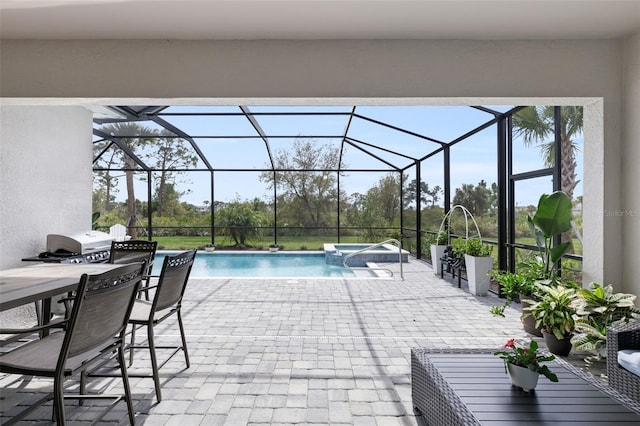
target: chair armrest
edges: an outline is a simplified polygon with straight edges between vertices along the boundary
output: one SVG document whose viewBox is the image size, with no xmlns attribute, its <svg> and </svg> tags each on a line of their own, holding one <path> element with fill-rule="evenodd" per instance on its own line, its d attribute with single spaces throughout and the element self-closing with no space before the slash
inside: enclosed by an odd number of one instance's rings
<svg viewBox="0 0 640 426">
<path fill-rule="evenodd" d="M 636 349 L 640 350 L 640 322 L 634 322 L 607 328 L 607 357 L 612 360 L 617 360 L 617 352 L 624 349 Z"/>
<path fill-rule="evenodd" d="M 36 326 L 29 328 L 14 329 L 8 328 L 0 328 L 0 334 L 28 334 L 55 327 L 59 327 L 67 322 L 67 320 L 58 320 L 48 323 L 50 324 Z"/>
</svg>

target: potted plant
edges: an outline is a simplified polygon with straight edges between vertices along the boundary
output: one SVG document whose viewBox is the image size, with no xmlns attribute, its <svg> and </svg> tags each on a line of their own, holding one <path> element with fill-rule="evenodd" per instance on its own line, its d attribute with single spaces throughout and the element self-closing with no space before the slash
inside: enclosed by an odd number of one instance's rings
<svg viewBox="0 0 640 426">
<path fill-rule="evenodd" d="M 606 348 L 607 338 L 606 333 L 607 327 L 631 322 L 640 321 L 640 310 L 635 305 L 636 295 L 624 293 L 614 293 L 611 285 L 603 286 L 598 283 L 591 283 L 588 288 L 577 289 L 577 298 L 575 302 L 576 314 L 578 318 L 576 322 L 576 329 L 579 333 L 572 338 L 572 344 L 577 350 L 590 351 L 596 354 L 598 358 L 606 358 Z"/>
<path fill-rule="evenodd" d="M 492 307 L 490 311 L 493 315 L 504 316 L 504 311 L 513 301 L 522 299 L 533 294 L 534 282 L 527 274 L 522 273 L 498 271 L 494 273 L 490 274 L 499 284 L 501 293 L 506 299 L 502 305 Z"/>
<path fill-rule="evenodd" d="M 493 268 L 492 247 L 483 244 L 479 238 L 469 238 L 456 241 L 453 247 L 454 251 L 457 255 L 464 255 L 468 283 L 470 293 L 480 296 L 485 296 L 487 295 L 490 282 L 490 278 L 488 274 Z"/>
<path fill-rule="evenodd" d="M 215 251 L 215 246 L 212 244 L 206 244 L 205 247 L 206 252 L 211 252 Z"/>
<path fill-rule="evenodd" d="M 571 340 L 575 327 L 575 321 L 574 316 L 576 311 L 573 305 L 575 298 L 575 289 L 561 285 L 550 284 L 546 285 L 539 283 L 537 285 L 541 291 L 541 300 L 537 301 L 527 308 L 528 313 L 536 320 L 536 326 L 540 327 L 547 346 L 550 352 L 560 356 L 567 356 L 570 352 L 572 347 Z"/>
<path fill-rule="evenodd" d="M 280 247 L 276 244 L 274 243 L 269 245 L 269 251 L 273 253 L 279 252 L 278 251 Z"/>
<path fill-rule="evenodd" d="M 444 255 L 446 248 L 448 245 L 449 239 L 447 234 L 443 232 L 439 232 L 434 238 L 430 246 L 431 257 L 433 270 L 436 275 L 440 275 L 441 271 L 441 262 L 440 260 Z"/>
<path fill-rule="evenodd" d="M 555 237 L 558 236 L 571 229 L 571 218 L 572 204 L 568 195 L 561 191 L 556 191 L 550 195 L 542 194 L 539 200 L 536 212 L 533 216 L 528 216 L 528 222 L 530 230 L 534 237 L 539 250 L 541 254 L 539 260 L 542 266 L 539 279 L 556 279 L 560 259 L 568 252 L 572 245 L 571 241 L 554 244 Z"/>
<path fill-rule="evenodd" d="M 536 387 L 540 373 L 553 382 L 558 382 L 557 375 L 550 370 L 547 365 L 543 365 L 540 363 L 551 361 L 556 358 L 552 355 L 543 355 L 538 353 L 538 344 L 535 340 L 531 339 L 527 345 L 514 339 L 510 339 L 504 346 L 502 350 L 493 353 L 500 357 L 505 362 L 505 370 L 511 379 L 512 385 L 517 386 L 528 392 Z"/>
</svg>

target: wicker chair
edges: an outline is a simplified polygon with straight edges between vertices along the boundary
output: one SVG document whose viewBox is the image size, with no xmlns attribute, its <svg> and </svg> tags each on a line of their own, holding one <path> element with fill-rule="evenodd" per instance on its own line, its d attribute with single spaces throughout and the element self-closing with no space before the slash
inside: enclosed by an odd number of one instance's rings
<svg viewBox="0 0 640 426">
<path fill-rule="evenodd" d="M 53 378 L 53 391 L 34 403 L 27 409 L 13 417 L 7 424 L 17 422 L 42 404 L 53 399 L 53 408 L 56 424 L 65 425 L 64 399 L 115 398 L 114 404 L 122 399 L 126 401 L 131 424 L 136 424 L 123 347 L 128 319 L 142 279 L 145 266 L 142 262 L 122 266 L 98 275 L 82 275 L 70 315 L 63 331 L 52 333 L 40 339 L 32 341 L 0 356 L 0 372 L 4 373 Z M 116 352 L 125 395 L 85 394 L 85 371 L 110 358 Z M 65 379 L 81 374 L 81 393 L 64 394 Z M 112 404 L 99 416 L 98 420 L 114 405 Z"/>
<path fill-rule="evenodd" d="M 148 348 L 150 353 L 154 384 L 158 403 L 162 399 L 159 373 L 159 369 L 182 349 L 184 353 L 187 369 L 190 364 L 181 313 L 181 306 L 182 300 L 196 254 L 195 250 L 172 256 L 165 256 L 161 273 L 156 286 L 148 287 L 155 293 L 152 302 L 136 299 L 129 321 L 132 326 L 130 350 L 130 366 L 133 362 L 134 348 Z M 153 328 L 161 322 L 173 316 L 176 315 L 182 342 L 181 346 L 155 346 Z M 148 345 L 135 345 L 135 338 L 136 328 L 143 327 L 147 328 Z M 156 349 L 173 349 L 173 351 L 164 362 L 158 364 Z M 130 374 L 130 377 L 151 377 L 147 375 Z"/>
<path fill-rule="evenodd" d="M 626 370 L 619 365 L 617 359 L 618 351 L 625 349 L 636 349 L 640 350 L 640 323 L 631 323 L 619 326 L 607 328 L 607 372 L 609 384 L 611 387 L 635 401 L 640 401 L 640 377 Z"/>
</svg>

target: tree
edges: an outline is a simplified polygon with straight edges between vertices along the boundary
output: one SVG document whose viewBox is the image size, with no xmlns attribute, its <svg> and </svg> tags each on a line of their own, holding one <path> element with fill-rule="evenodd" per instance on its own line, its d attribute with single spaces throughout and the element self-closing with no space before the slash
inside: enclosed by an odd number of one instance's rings
<svg viewBox="0 0 640 426">
<path fill-rule="evenodd" d="M 112 155 L 111 160 L 107 161 L 110 167 L 117 161 L 121 162 L 121 167 L 125 172 L 127 195 L 127 233 L 133 238 L 137 238 L 137 232 L 136 225 L 137 219 L 136 202 L 134 188 L 134 173 L 136 169 L 140 169 L 140 165 L 137 165 L 133 158 L 118 148 L 111 148 L 116 155 L 112 154 L 103 153 L 100 159 L 106 155 Z M 152 130 L 136 123 L 130 123 L 124 122 L 103 126 L 101 130 L 114 136 L 120 138 L 120 142 L 133 153 L 140 151 L 150 142 L 150 138 L 146 137 L 137 137 L 133 135 L 143 135 L 147 136 L 152 134 Z M 93 147 L 95 152 L 99 152 L 102 150 L 100 144 Z M 105 185 L 112 185 L 111 176 L 105 181 Z"/>
<path fill-rule="evenodd" d="M 432 207 L 440 200 L 440 194 L 442 193 L 442 189 L 438 184 L 432 188 L 430 188 L 428 183 L 421 181 L 420 184 L 420 197 L 423 207 L 427 207 L 429 201 Z M 416 201 L 416 179 L 413 179 L 408 185 L 405 194 L 405 207 Z"/>
<path fill-rule="evenodd" d="M 162 216 L 167 213 L 165 203 L 165 195 L 173 196 L 178 194 L 178 199 L 186 192 L 180 192 L 176 190 L 177 183 L 177 178 L 182 172 L 174 171 L 174 169 L 181 169 L 197 166 L 198 158 L 194 153 L 192 148 L 185 140 L 176 137 L 171 132 L 163 131 L 159 133 L 159 137 L 154 139 L 152 144 L 149 144 L 144 154 L 145 161 L 149 166 L 160 170 L 160 174 L 155 183 L 155 196 L 157 216 Z M 172 187 L 167 190 L 167 186 Z"/>
<path fill-rule="evenodd" d="M 481 216 L 489 211 L 491 204 L 491 192 L 487 187 L 487 183 L 482 179 L 477 186 L 470 184 L 464 184 L 459 188 L 456 189 L 453 201 L 453 205 L 462 205 L 468 209 L 474 216 Z"/>
<path fill-rule="evenodd" d="M 263 172 L 260 177 L 261 181 L 268 183 L 268 188 L 273 189 L 275 184 L 278 194 L 279 213 L 288 213 L 291 217 L 286 219 L 289 224 L 312 227 L 321 227 L 329 224 L 339 196 L 337 188 L 337 176 L 339 168 L 339 151 L 334 149 L 327 145 L 319 145 L 315 139 L 298 137 L 294 141 L 291 152 L 283 150 L 278 151 L 273 157 L 275 171 Z"/>
<path fill-rule="evenodd" d="M 513 124 L 516 136 L 522 136 L 526 147 L 536 142 L 542 151 L 546 167 L 552 167 L 555 163 L 554 152 L 555 141 L 543 142 L 548 137 L 554 138 L 554 106 L 530 106 L 519 111 L 513 115 Z M 577 164 L 575 156 L 576 147 L 573 139 L 582 133 L 583 127 L 583 108 L 579 106 L 563 106 L 561 110 L 561 127 L 560 131 L 561 155 L 561 167 L 562 171 L 561 182 L 561 188 L 572 200 L 574 189 L 578 183 L 576 171 Z"/>
<path fill-rule="evenodd" d="M 239 200 L 227 204 L 218 212 L 217 219 L 218 224 L 226 230 L 234 240 L 236 246 L 246 246 L 249 238 L 260 236 L 260 228 L 264 223 L 264 218 L 262 214 L 252 209 L 251 203 L 245 202 L 241 202 Z"/>
</svg>

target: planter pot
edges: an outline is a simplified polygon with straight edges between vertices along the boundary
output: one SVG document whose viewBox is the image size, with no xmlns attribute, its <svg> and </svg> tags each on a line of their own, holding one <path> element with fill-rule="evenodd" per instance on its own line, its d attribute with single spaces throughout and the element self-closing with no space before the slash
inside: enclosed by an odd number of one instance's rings
<svg viewBox="0 0 640 426">
<path fill-rule="evenodd" d="M 543 337 L 548 350 L 553 354 L 560 356 L 568 356 L 572 348 L 571 339 L 572 335 L 569 336 L 562 339 L 558 339 L 553 333 L 548 333 L 542 330 Z"/>
<path fill-rule="evenodd" d="M 491 270 L 493 266 L 493 259 L 491 256 L 483 257 L 478 257 L 467 255 L 465 253 L 465 263 L 470 294 L 471 293 L 478 296 L 486 296 L 488 292 L 490 281 L 490 277 L 487 275 Z"/>
<path fill-rule="evenodd" d="M 514 365 L 510 363 L 507 363 L 507 368 L 511 381 L 512 385 L 522 388 L 524 391 L 528 392 L 534 389 L 537 385 L 539 377 L 539 373 L 532 371 L 527 368 Z"/>
<path fill-rule="evenodd" d="M 205 247 L 206 252 L 211 252 L 215 251 L 215 247 L 211 246 L 213 247 Z"/>
<path fill-rule="evenodd" d="M 278 249 L 280 248 L 276 247 L 269 247 L 269 251 L 272 253 L 274 253 L 278 252 Z"/>
<path fill-rule="evenodd" d="M 433 243 L 430 247 L 431 258 L 432 262 L 432 267 L 436 275 L 441 275 L 441 264 L 440 260 L 443 256 L 447 246 L 445 245 L 433 245 Z"/>
<path fill-rule="evenodd" d="M 542 337 L 543 336 L 540 328 L 536 328 L 535 323 L 536 321 L 532 315 L 525 315 L 526 311 L 523 309 L 528 307 L 536 301 L 530 297 L 524 296 L 520 296 L 521 307 L 524 313 L 521 316 L 521 321 L 523 325 L 524 330 L 528 333 L 538 337 Z"/>
</svg>

